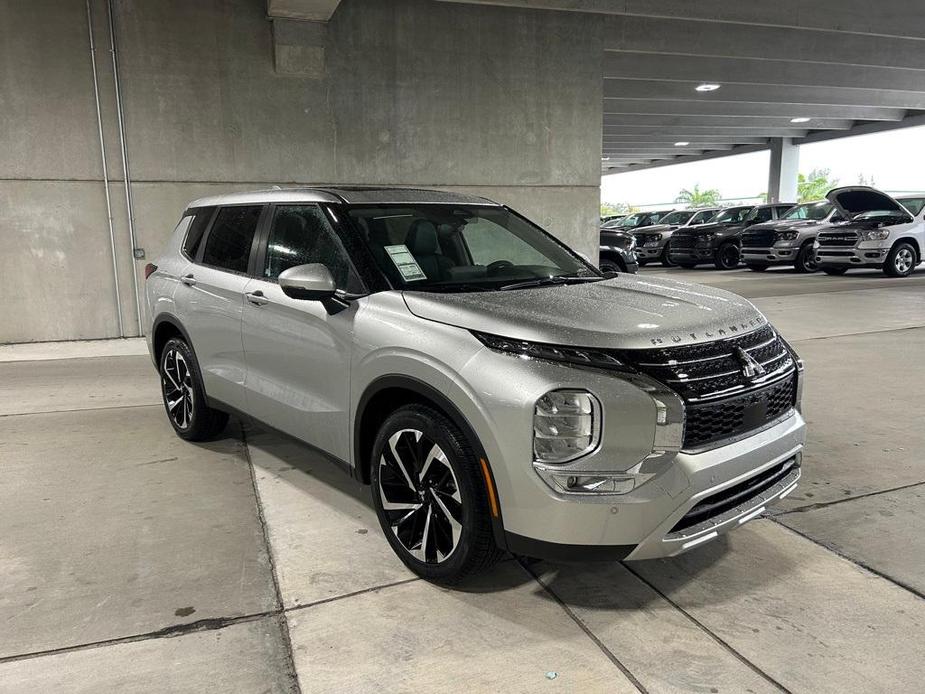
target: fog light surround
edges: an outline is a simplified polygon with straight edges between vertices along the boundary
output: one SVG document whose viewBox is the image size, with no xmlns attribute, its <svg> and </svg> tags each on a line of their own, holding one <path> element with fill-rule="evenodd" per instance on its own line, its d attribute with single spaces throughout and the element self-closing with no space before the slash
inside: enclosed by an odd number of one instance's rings
<svg viewBox="0 0 925 694">
<path fill-rule="evenodd" d="M 542 463 L 562 464 L 584 456 L 596 449 L 600 441 L 602 425 L 602 412 L 600 404 L 596 397 L 585 390 L 563 389 L 548 392 L 536 401 L 534 413 L 533 438 L 534 461 Z"/>
<path fill-rule="evenodd" d="M 635 487 L 636 481 L 633 476 L 605 473 L 593 474 L 563 473 L 550 473 L 550 477 L 559 492 L 571 494 L 625 494 L 631 492 Z"/>
</svg>

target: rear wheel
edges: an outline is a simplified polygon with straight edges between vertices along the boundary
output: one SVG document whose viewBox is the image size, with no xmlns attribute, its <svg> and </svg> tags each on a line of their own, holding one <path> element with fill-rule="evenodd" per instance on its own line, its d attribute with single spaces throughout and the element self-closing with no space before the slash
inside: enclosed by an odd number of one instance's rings
<svg viewBox="0 0 925 694">
<path fill-rule="evenodd" d="M 812 242 L 804 244 L 799 251 L 795 260 L 795 269 L 801 273 L 810 273 L 818 271 L 819 267 L 813 247 Z"/>
<path fill-rule="evenodd" d="M 162 395 L 165 408 L 170 422 L 178 436 L 188 441 L 202 441 L 214 438 L 225 428 L 229 417 L 227 413 L 211 408 L 208 404 L 199 367 L 194 354 L 185 341 L 179 338 L 173 338 L 165 345 L 161 355 L 159 371 L 161 376 Z"/>
<path fill-rule="evenodd" d="M 888 255 L 885 263 L 883 269 L 886 274 L 892 277 L 905 277 L 911 274 L 917 264 L 918 259 L 915 248 L 910 244 L 906 242 L 900 242 L 893 247 Z"/>
<path fill-rule="evenodd" d="M 740 249 L 733 243 L 725 243 L 717 250 L 714 261 L 715 267 L 722 270 L 730 270 L 738 267 L 740 259 Z"/>
<path fill-rule="evenodd" d="M 382 529 L 393 550 L 413 572 L 424 578 L 438 583 L 453 584 L 494 564 L 502 555 L 494 542 L 486 483 L 480 461 L 463 433 L 447 418 L 432 408 L 421 405 L 408 405 L 397 410 L 385 420 L 376 437 L 371 463 L 371 486 L 373 501 Z"/>
<path fill-rule="evenodd" d="M 763 272 L 767 270 L 769 266 L 765 264 L 747 264 L 746 267 L 751 270 L 757 272 Z"/>
<path fill-rule="evenodd" d="M 822 270 L 825 274 L 833 276 L 838 276 L 843 275 L 847 272 L 847 268 L 834 266 L 835 267 L 822 267 Z"/>
</svg>

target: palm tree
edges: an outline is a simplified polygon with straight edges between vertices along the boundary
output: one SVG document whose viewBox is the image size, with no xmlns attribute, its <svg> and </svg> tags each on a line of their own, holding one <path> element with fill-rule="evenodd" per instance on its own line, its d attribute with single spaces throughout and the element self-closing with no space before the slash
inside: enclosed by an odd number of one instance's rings
<svg viewBox="0 0 925 694">
<path fill-rule="evenodd" d="M 720 191 L 716 189 L 700 190 L 699 184 L 695 184 L 692 190 L 682 189 L 674 201 L 678 203 L 683 203 L 690 207 L 694 208 L 716 206 L 721 196 Z"/>
<path fill-rule="evenodd" d="M 798 176 L 798 202 L 808 202 L 823 199 L 828 191 L 837 186 L 839 179 L 830 179 L 831 169 L 814 169 L 807 175 L 800 173 Z"/>
</svg>

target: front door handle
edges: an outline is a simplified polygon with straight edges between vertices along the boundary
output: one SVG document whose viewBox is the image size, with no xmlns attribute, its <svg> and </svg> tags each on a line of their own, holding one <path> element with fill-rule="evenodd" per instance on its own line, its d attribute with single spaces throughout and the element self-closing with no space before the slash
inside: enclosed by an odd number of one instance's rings
<svg viewBox="0 0 925 694">
<path fill-rule="evenodd" d="M 180 278 L 180 281 L 184 284 L 188 286 L 196 286 L 196 281 L 193 274 L 188 274 Z"/>
<path fill-rule="evenodd" d="M 262 306 L 268 303 L 269 301 L 264 295 L 261 290 L 257 290 L 257 291 L 245 293 L 244 295 L 248 302 L 256 306 Z"/>
</svg>

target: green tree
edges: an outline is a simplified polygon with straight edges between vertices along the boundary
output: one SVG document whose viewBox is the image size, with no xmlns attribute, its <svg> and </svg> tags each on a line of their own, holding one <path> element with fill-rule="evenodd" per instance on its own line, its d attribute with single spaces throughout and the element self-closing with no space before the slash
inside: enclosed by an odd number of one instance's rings
<svg viewBox="0 0 925 694">
<path fill-rule="evenodd" d="M 626 214 L 636 211 L 634 207 L 626 203 L 614 203 L 602 202 L 600 206 L 601 213 L 601 217 L 605 217 L 613 215 Z"/>
<path fill-rule="evenodd" d="M 798 176 L 798 202 L 808 202 L 823 199 L 828 191 L 837 186 L 838 179 L 830 179 L 831 169 L 814 169 L 807 175 L 800 173 Z"/>
<path fill-rule="evenodd" d="M 699 184 L 695 184 L 693 189 L 682 189 L 674 201 L 678 203 L 683 203 L 693 208 L 716 206 L 722 197 L 720 191 L 716 189 L 700 190 Z"/>
</svg>

